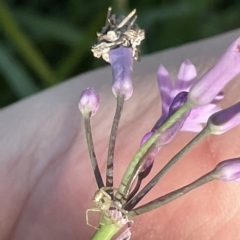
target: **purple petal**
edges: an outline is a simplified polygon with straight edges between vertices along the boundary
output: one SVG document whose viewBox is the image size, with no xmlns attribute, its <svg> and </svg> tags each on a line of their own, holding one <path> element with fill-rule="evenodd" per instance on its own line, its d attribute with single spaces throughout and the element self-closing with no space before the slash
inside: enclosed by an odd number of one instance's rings
<svg viewBox="0 0 240 240">
<path fill-rule="evenodd" d="M 208 105 L 193 108 L 189 116 L 185 122 L 181 130 L 181 131 L 200 132 L 203 128 L 201 124 L 206 124 L 210 116 L 216 112 L 220 111 L 222 109 L 215 105 L 217 103 L 224 98 L 223 92 L 220 92 L 215 98 L 212 102 L 211 104 L 206 104 Z"/>
<path fill-rule="evenodd" d="M 167 117 L 168 113 L 168 110 L 173 98 L 172 99 L 171 93 L 173 88 L 171 80 L 168 72 L 164 67 L 165 66 L 161 65 L 160 66 L 158 70 L 157 78 L 158 86 L 160 93 L 162 101 L 162 116 L 163 118 Z"/>
<path fill-rule="evenodd" d="M 220 108 L 213 104 L 208 104 L 208 105 L 200 107 L 195 108 L 191 110 L 191 112 L 189 116 L 183 125 L 183 126 L 181 129 L 181 131 L 200 132 L 203 128 L 204 127 L 200 124 L 206 124 L 207 121 L 209 117 L 210 116 L 214 113 L 221 110 Z"/>
<path fill-rule="evenodd" d="M 223 91 L 220 91 L 217 95 L 213 100 L 211 103 L 213 104 L 217 104 L 224 98 L 224 94 Z"/>
<path fill-rule="evenodd" d="M 200 124 L 199 124 L 192 122 L 188 122 L 186 121 L 183 125 L 181 129 L 181 131 L 196 132 L 196 133 L 200 132 L 203 128 L 204 127 Z"/>
<path fill-rule="evenodd" d="M 213 104 L 207 104 L 209 105 L 193 108 L 195 109 L 192 109 L 190 114 L 186 121 L 186 123 L 190 122 L 199 123 L 205 124 L 210 116 L 216 112 L 220 111 L 222 109 Z"/>
<path fill-rule="evenodd" d="M 174 95 L 178 94 L 180 92 L 189 90 L 189 89 L 192 85 L 197 75 L 196 69 L 189 59 L 186 59 L 181 65 L 179 70 L 176 82 L 174 86 L 174 92 L 177 91 L 179 92 L 175 93 L 174 94 Z"/>
<path fill-rule="evenodd" d="M 240 38 L 239 38 L 231 44 L 227 50 L 213 68 L 208 71 L 205 75 L 192 86 L 189 92 L 189 99 L 190 103 L 196 106 L 206 105 L 211 102 L 224 86 L 231 80 L 240 73 Z"/>
</svg>

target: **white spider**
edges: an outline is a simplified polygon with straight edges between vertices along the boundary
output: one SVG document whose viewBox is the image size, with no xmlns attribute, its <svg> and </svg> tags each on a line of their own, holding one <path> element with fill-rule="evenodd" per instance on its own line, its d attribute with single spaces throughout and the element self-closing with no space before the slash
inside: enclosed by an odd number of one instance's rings
<svg viewBox="0 0 240 240">
<path fill-rule="evenodd" d="M 116 190 L 116 188 L 110 187 L 103 187 L 96 191 L 93 200 L 96 206 L 95 208 L 91 208 L 86 210 L 86 224 L 96 229 L 99 229 L 89 223 L 89 218 L 88 216 L 89 212 L 101 212 L 101 214 L 104 214 L 108 216 L 111 220 L 108 224 L 117 223 L 121 225 L 124 225 L 130 221 L 128 218 L 128 212 L 124 210 L 119 202 L 115 202 L 111 197 L 106 191 L 109 190 Z M 104 225 L 107 223 L 100 222 L 100 225 Z"/>
</svg>

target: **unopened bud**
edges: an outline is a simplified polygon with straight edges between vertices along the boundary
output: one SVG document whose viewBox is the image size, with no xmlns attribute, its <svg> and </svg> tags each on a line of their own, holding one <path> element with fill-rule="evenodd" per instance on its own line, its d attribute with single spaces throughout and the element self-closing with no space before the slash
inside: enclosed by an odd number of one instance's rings
<svg viewBox="0 0 240 240">
<path fill-rule="evenodd" d="M 240 158 L 233 158 L 235 159 L 231 159 L 220 162 L 216 167 L 214 171 L 214 177 L 219 180 L 228 181 L 235 181 L 240 182 Z"/>
<path fill-rule="evenodd" d="M 145 178 L 150 172 L 152 168 L 154 160 L 156 155 L 160 149 L 160 147 L 159 147 L 154 150 L 154 151 L 149 154 L 139 174 L 139 175 L 141 178 Z M 149 132 L 145 134 L 141 141 L 140 146 L 141 146 L 155 133 L 153 132 Z"/>
<path fill-rule="evenodd" d="M 208 120 L 207 125 L 212 135 L 213 134 L 218 135 L 223 133 L 227 131 L 240 124 L 240 102 L 239 102 L 234 105 L 228 108 L 222 110 L 213 114 Z"/>
<path fill-rule="evenodd" d="M 99 96 L 97 92 L 92 88 L 87 88 L 87 89 L 83 91 L 80 97 L 80 100 L 78 105 L 79 109 L 84 116 L 93 116 L 98 111 L 99 105 Z"/>
</svg>

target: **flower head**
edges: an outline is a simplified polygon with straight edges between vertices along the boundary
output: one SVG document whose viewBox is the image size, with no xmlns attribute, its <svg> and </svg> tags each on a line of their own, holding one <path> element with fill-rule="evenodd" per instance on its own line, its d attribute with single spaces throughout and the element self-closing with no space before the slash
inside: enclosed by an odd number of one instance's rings
<svg viewBox="0 0 240 240">
<path fill-rule="evenodd" d="M 177 111 L 181 106 L 187 102 L 188 96 L 188 92 L 191 86 L 195 83 L 197 74 L 195 66 L 190 62 L 187 58 L 181 65 L 175 83 L 173 84 L 170 78 L 167 70 L 161 65 L 159 67 L 157 79 L 161 97 L 162 99 L 162 114 L 158 121 L 155 124 L 151 131 L 144 136 L 141 142 L 141 145 L 149 138 L 151 137 L 153 133 Z M 206 123 L 210 115 L 221 109 L 215 105 L 223 98 L 223 93 L 219 93 L 216 97 L 210 104 L 193 109 L 185 113 L 180 119 L 164 132 L 161 135 L 159 140 L 160 146 L 148 156 L 147 160 L 142 168 L 140 173 L 145 177 L 150 171 L 152 167 L 154 159 L 156 155 L 159 151 L 161 147 L 171 142 L 176 135 L 179 131 L 183 131 L 200 132 L 203 128 L 202 124 Z"/>
<path fill-rule="evenodd" d="M 190 87 L 196 82 L 196 78 L 197 74 L 195 66 L 191 62 L 190 60 L 186 59 L 181 65 L 175 83 L 173 84 L 169 76 L 168 72 L 162 65 L 159 67 L 157 80 L 160 93 L 162 100 L 162 114 L 160 118 L 155 125 L 154 128 L 159 128 L 171 115 L 171 106 L 174 100 L 177 96 L 179 97 L 178 93 L 184 92 L 188 94 Z M 213 100 L 212 102 L 204 106 L 192 109 L 188 117 L 187 117 L 180 130 L 183 131 L 199 132 L 203 129 L 202 124 L 206 123 L 210 115 L 220 110 L 221 109 L 215 105 L 223 98 L 223 94 L 219 93 Z M 175 107 L 174 111 L 176 111 L 186 102 L 186 98 L 184 103 L 183 101 L 178 107 Z"/>
<path fill-rule="evenodd" d="M 87 89 L 83 91 L 80 97 L 79 103 L 78 106 L 79 109 L 84 116 L 93 116 L 98 111 L 99 105 L 99 96 L 97 92 L 92 88 L 87 88 Z"/>
<path fill-rule="evenodd" d="M 214 177 L 217 179 L 225 181 L 235 181 L 240 182 L 240 158 L 233 158 L 235 159 L 231 159 L 220 162 L 216 167 L 214 171 Z"/>
</svg>

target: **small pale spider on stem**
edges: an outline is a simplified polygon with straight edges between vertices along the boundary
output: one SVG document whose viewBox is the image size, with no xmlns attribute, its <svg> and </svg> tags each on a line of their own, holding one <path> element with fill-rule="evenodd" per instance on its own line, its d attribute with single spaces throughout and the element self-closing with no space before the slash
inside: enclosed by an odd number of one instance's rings
<svg viewBox="0 0 240 240">
<path fill-rule="evenodd" d="M 119 202 L 114 202 L 111 197 L 107 192 L 107 190 L 117 190 L 116 188 L 110 187 L 103 187 L 96 191 L 96 192 L 93 199 L 94 204 L 95 202 L 96 208 L 90 208 L 86 210 L 86 219 L 87 225 L 88 225 L 96 229 L 98 229 L 98 227 L 96 227 L 89 223 L 89 216 L 88 218 L 89 212 L 101 212 L 101 214 L 105 214 L 110 216 L 111 214 L 110 210 L 114 210 L 116 209 L 122 213 L 122 214 L 117 221 L 121 220 L 122 216 L 124 217 L 124 218 L 128 219 L 128 212 L 124 210 Z M 104 223 L 100 221 L 100 225 L 104 225 L 107 223 Z M 110 224 L 114 224 L 114 220 L 111 221 Z"/>
</svg>

